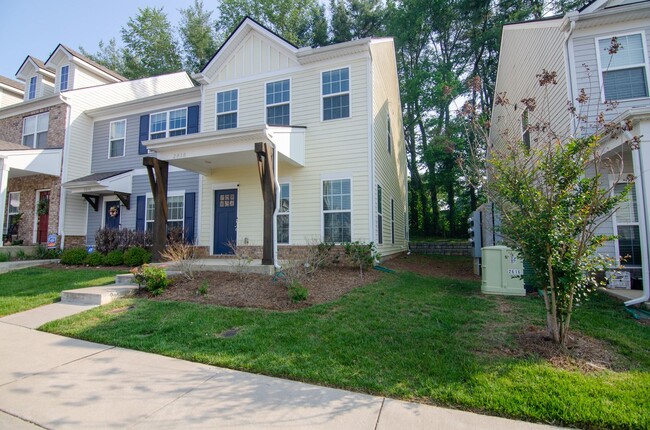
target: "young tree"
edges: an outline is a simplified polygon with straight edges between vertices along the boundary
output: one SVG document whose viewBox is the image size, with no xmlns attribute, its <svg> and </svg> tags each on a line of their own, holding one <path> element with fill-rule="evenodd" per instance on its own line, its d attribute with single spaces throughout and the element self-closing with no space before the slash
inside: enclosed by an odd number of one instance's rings
<svg viewBox="0 0 650 430">
<path fill-rule="evenodd" d="M 134 79 L 180 71 L 182 67 L 180 56 L 174 36 L 172 27 L 162 7 L 158 8 L 145 7 L 144 9 L 140 8 L 136 18 L 130 18 L 126 25 L 121 30 L 124 46 L 125 76 L 129 78 Z"/>
<path fill-rule="evenodd" d="M 614 156 L 604 157 L 601 152 L 600 142 L 603 137 L 630 130 L 630 125 L 606 124 L 603 116 L 598 115 L 597 132 L 585 137 L 573 137 L 565 138 L 554 133 L 547 119 L 541 117 L 531 121 L 528 129 L 534 132 L 535 138 L 528 147 L 519 137 L 500 136 L 488 155 L 488 191 L 501 216 L 500 232 L 508 245 L 517 251 L 533 270 L 532 281 L 543 293 L 546 309 L 548 330 L 554 341 L 562 345 L 566 344 L 574 306 L 586 297 L 598 284 L 596 273 L 612 265 L 611 259 L 597 253 L 604 242 L 613 238 L 598 233 L 599 226 L 609 218 L 626 195 L 613 193 L 613 189 L 603 185 L 607 174 L 620 175 L 622 159 Z M 546 71 L 539 76 L 541 86 L 554 85 L 553 74 Z M 519 101 L 533 115 L 537 102 L 531 98 Z M 495 101 L 498 106 L 512 106 L 504 94 L 498 94 Z M 625 144 L 635 145 L 638 140 L 632 139 Z"/>
<path fill-rule="evenodd" d="M 214 25 L 211 18 L 212 12 L 205 10 L 202 0 L 194 0 L 194 4 L 185 9 L 180 9 L 181 18 L 180 20 L 179 31 L 184 50 L 184 67 L 189 72 L 198 72 L 209 60 L 216 51 L 217 47 L 216 38 L 214 32 Z"/>
<path fill-rule="evenodd" d="M 120 74 L 124 75 L 125 71 L 124 56 L 123 50 L 117 46 L 115 38 L 111 38 L 108 43 L 104 43 L 101 39 L 98 45 L 99 49 L 94 55 L 86 51 L 83 47 L 79 47 L 81 53 L 96 62 Z"/>
</svg>

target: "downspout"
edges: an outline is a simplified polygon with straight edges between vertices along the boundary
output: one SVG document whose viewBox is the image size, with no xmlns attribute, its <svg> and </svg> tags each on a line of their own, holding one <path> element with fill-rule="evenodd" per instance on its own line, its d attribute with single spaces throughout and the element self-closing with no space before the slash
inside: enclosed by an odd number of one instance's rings
<svg viewBox="0 0 650 430">
<path fill-rule="evenodd" d="M 277 270 L 281 268 L 278 258 L 277 226 L 277 214 L 279 210 L 280 202 L 280 186 L 278 178 L 278 156 L 277 145 L 274 144 L 273 147 L 274 172 L 275 186 L 275 207 L 273 215 L 273 256 L 274 266 Z"/>
<path fill-rule="evenodd" d="M 571 19 L 570 23 L 570 27 L 567 34 L 565 38 L 564 49 L 564 54 L 565 58 L 568 92 L 569 96 L 569 100 L 574 101 L 573 92 L 573 84 L 572 75 L 571 60 L 569 56 L 569 42 L 576 25 L 575 21 Z M 575 120 L 571 120 L 571 134 L 574 134 L 575 130 Z"/>
<path fill-rule="evenodd" d="M 66 124 L 64 141 L 64 145 L 62 153 L 60 182 L 61 181 L 60 189 L 59 204 L 58 227 L 58 233 L 60 236 L 60 249 L 64 249 L 65 245 L 65 218 L 67 199 L 67 190 L 63 188 L 62 184 L 67 178 L 67 169 L 66 169 L 70 151 L 71 117 L 71 106 L 67 97 L 60 95 L 61 100 L 67 105 L 66 110 Z"/>
<path fill-rule="evenodd" d="M 629 300 L 623 303 L 627 307 L 645 302 L 650 299 L 650 276 L 649 257 L 650 253 L 649 240 L 646 222 L 646 216 L 648 208 L 648 203 L 646 199 L 644 175 L 645 167 L 641 164 L 643 159 L 641 152 L 645 145 L 639 144 L 639 148 L 632 151 L 635 177 L 640 178 L 640 187 L 635 187 L 636 191 L 637 202 L 641 202 L 641 211 L 637 210 L 639 219 L 639 235 L 646 240 L 641 248 L 642 266 L 642 276 L 643 294 L 640 298 Z M 631 139 L 632 135 L 629 131 L 625 131 L 625 135 L 627 139 Z"/>
</svg>

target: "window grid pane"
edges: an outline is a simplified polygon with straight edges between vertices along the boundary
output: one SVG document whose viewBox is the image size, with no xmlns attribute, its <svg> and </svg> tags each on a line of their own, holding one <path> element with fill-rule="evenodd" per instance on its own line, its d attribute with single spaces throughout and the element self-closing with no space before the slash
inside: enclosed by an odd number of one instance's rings
<svg viewBox="0 0 650 430">
<path fill-rule="evenodd" d="M 63 91 L 68 89 L 68 84 L 69 66 L 64 66 L 61 68 L 60 85 L 60 91 Z"/>
<path fill-rule="evenodd" d="M 289 214 L 277 214 L 277 243 L 288 244 L 289 242 Z"/>
<path fill-rule="evenodd" d="M 350 116 L 349 111 L 349 94 L 341 95 L 323 98 L 323 119 L 326 120 L 345 118 Z"/>
<path fill-rule="evenodd" d="M 8 214 L 10 215 L 19 213 L 20 203 L 20 192 L 11 192 L 10 194 L 9 192 L 8 205 Z"/>
<path fill-rule="evenodd" d="M 601 53 L 601 66 L 605 69 L 615 68 L 641 64 L 645 63 L 645 58 L 643 50 L 643 42 L 641 34 L 621 36 L 617 37 L 617 42 L 621 45 L 615 54 L 609 54 L 609 50 L 611 46 L 611 38 L 599 40 L 599 46 Z"/>
<path fill-rule="evenodd" d="M 290 126 L 290 107 L 288 103 L 283 105 L 267 107 L 267 124 L 274 126 Z"/>
<path fill-rule="evenodd" d="M 117 140 L 112 140 L 110 143 L 110 157 L 120 157 L 124 156 L 124 139 L 115 139 Z"/>
<path fill-rule="evenodd" d="M 28 98 L 28 99 L 32 99 L 35 98 L 36 88 L 37 81 L 37 77 L 35 76 L 30 79 Z"/>
<path fill-rule="evenodd" d="M 339 180 L 331 180 L 323 182 L 323 201 L 324 221 L 324 240 L 327 242 L 347 242 L 351 241 L 351 186 L 350 179 L 341 179 Z"/>
<path fill-rule="evenodd" d="M 238 90 L 232 90 L 228 91 L 217 93 L 217 113 L 222 113 L 236 111 L 237 109 L 238 94 Z"/>
<path fill-rule="evenodd" d="M 170 111 L 169 116 L 169 129 L 172 130 L 185 129 L 187 126 L 187 111 L 184 109 L 174 111 Z"/>
<path fill-rule="evenodd" d="M 618 239 L 619 255 L 622 259 L 621 264 L 626 265 L 641 265 L 641 252 L 639 228 L 639 225 L 631 225 L 627 226 L 617 226 Z"/>
<path fill-rule="evenodd" d="M 166 137 L 167 123 L 167 111 L 162 113 L 152 114 L 150 120 L 150 127 L 151 139 L 162 138 Z"/>
<path fill-rule="evenodd" d="M 290 87 L 288 78 L 287 80 L 279 81 L 266 84 L 266 104 L 268 105 L 284 103 L 290 101 Z"/>
<path fill-rule="evenodd" d="M 638 219 L 637 202 L 636 198 L 635 185 L 631 183 L 631 187 L 625 199 L 619 203 L 619 208 L 616 212 L 616 220 L 618 224 L 629 223 L 637 223 Z M 614 190 L 615 195 L 620 195 L 627 186 L 627 184 L 616 184 Z"/>
<path fill-rule="evenodd" d="M 351 214 L 348 212 L 340 212 L 336 213 L 324 213 L 324 242 L 342 243 L 351 241 Z"/>
<path fill-rule="evenodd" d="M 603 72 L 603 81 L 605 96 L 606 100 L 621 100 L 625 99 L 647 97 L 648 94 L 647 89 L 646 74 L 645 67 L 637 67 L 635 68 Z"/>
<path fill-rule="evenodd" d="M 217 115 L 217 129 L 219 130 L 223 129 L 236 128 L 237 126 L 237 113 L 231 113 L 227 114 Z"/>
</svg>

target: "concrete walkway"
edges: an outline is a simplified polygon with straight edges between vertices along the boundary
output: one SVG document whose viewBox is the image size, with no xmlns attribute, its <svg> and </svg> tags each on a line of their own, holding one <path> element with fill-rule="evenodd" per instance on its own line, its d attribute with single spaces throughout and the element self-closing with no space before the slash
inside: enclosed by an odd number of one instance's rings
<svg viewBox="0 0 650 430">
<path fill-rule="evenodd" d="M 356 393 L 209 366 L 126 349 L 77 340 L 37 331 L 32 329 L 47 321 L 89 309 L 85 306 L 55 304 L 0 319 L 0 429 L 100 429 L 104 428 L 177 429 L 231 428 L 236 429 L 348 429 L 375 430 L 442 429 L 459 430 L 482 429 L 512 429 L 543 430 L 551 427 Z"/>
</svg>

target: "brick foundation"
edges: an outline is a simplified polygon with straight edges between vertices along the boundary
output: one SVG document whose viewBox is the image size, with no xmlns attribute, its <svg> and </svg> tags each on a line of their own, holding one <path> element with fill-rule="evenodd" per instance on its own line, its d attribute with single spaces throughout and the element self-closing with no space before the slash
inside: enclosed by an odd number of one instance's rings
<svg viewBox="0 0 650 430">
<path fill-rule="evenodd" d="M 64 248 L 68 248 L 85 247 L 86 241 L 86 236 L 65 236 Z"/>
</svg>

